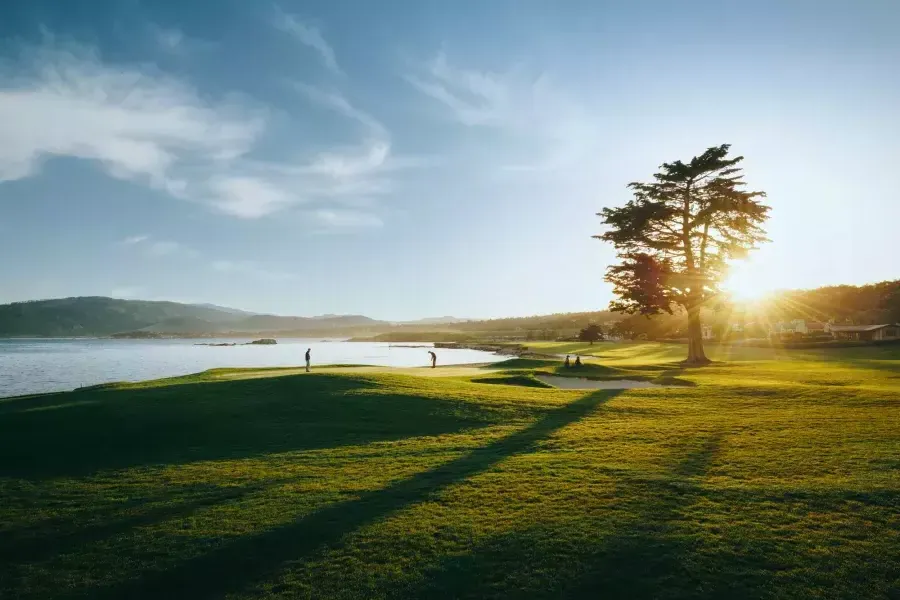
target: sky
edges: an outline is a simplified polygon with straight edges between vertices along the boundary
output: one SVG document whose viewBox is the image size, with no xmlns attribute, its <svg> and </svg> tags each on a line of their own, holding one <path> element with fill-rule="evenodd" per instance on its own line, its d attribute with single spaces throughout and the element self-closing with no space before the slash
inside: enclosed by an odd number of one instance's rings
<svg viewBox="0 0 900 600">
<path fill-rule="evenodd" d="M 805 288 L 831 284 L 859 284 L 900 277 L 900 199 L 896 185 L 900 148 L 900 5 L 890 0 L 667 1 L 527 0 L 398 1 L 104 0 L 5 0 L 0 33 L 0 302 L 82 295 L 213 303 L 280 315 L 359 314 L 394 320 L 448 315 L 476 318 L 604 309 L 613 296 L 602 275 L 615 256 L 613 248 L 590 237 L 602 231 L 599 210 L 628 201 L 627 182 L 649 179 L 662 162 L 689 158 L 724 142 L 741 155 L 749 188 L 768 192 L 769 242 L 735 270 L 742 289 Z"/>
</svg>

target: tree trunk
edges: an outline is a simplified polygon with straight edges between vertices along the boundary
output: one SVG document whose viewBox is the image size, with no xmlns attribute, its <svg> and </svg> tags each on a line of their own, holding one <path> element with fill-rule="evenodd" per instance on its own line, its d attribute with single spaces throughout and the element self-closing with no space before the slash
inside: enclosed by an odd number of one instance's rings
<svg viewBox="0 0 900 600">
<path fill-rule="evenodd" d="M 695 304 L 687 308 L 688 316 L 688 358 L 684 363 L 694 365 L 705 365 L 711 361 L 706 357 L 703 347 L 702 327 L 699 307 Z"/>
</svg>

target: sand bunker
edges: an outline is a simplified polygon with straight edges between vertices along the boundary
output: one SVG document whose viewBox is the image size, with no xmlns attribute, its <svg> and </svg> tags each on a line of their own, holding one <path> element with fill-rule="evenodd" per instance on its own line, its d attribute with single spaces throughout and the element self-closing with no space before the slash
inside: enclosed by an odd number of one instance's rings
<svg viewBox="0 0 900 600">
<path fill-rule="evenodd" d="M 537 379 L 551 386 L 563 389 L 625 389 L 648 388 L 658 388 L 671 387 L 644 381 L 623 379 L 619 380 L 593 380 L 584 378 L 566 377 L 547 375 L 535 375 Z"/>
</svg>

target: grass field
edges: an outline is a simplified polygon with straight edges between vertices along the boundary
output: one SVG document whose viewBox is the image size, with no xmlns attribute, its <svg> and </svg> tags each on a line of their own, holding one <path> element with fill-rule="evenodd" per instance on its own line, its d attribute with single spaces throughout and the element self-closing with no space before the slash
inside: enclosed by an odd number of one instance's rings
<svg viewBox="0 0 900 600">
<path fill-rule="evenodd" d="M 0 597 L 5 598 L 579 598 L 900 598 L 900 349 L 876 348 L 812 351 L 711 348 L 712 367 L 687 371 L 679 366 L 683 345 L 647 344 L 546 344 L 543 350 L 595 355 L 581 374 L 599 378 L 635 377 L 675 383 L 673 388 L 583 392 L 534 386 L 534 371 L 564 372 L 554 360 L 516 359 L 491 367 L 429 370 L 327 369 L 308 374 L 290 370 L 217 371 L 158 382 L 0 400 Z"/>
</svg>

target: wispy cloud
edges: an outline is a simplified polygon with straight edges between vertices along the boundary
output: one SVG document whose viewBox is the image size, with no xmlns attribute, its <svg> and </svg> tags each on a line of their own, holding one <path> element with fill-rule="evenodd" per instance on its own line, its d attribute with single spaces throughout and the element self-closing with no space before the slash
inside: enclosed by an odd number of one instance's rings
<svg viewBox="0 0 900 600">
<path fill-rule="evenodd" d="M 571 98 L 546 74 L 532 76 L 520 68 L 501 73 L 484 70 L 461 68 L 451 64 L 444 53 L 440 52 L 432 59 L 406 75 L 406 80 L 419 91 L 442 106 L 454 120 L 465 126 L 491 128 L 514 136 L 516 158 L 511 162 L 498 166 L 500 170 L 519 172 L 546 172 L 572 165 L 587 155 L 590 146 L 600 137 L 593 118 L 580 104 Z M 518 156 L 524 155 L 525 161 L 519 162 Z"/>
<path fill-rule="evenodd" d="M 277 28 L 290 34 L 302 44 L 314 50 L 319 56 L 323 64 L 328 70 L 337 75 L 344 75 L 338 64 L 333 49 L 325 40 L 317 27 L 302 19 L 276 8 L 274 19 L 274 23 Z"/>
<path fill-rule="evenodd" d="M 27 51 L 17 63 L 0 64 L 0 183 L 37 175 L 46 159 L 65 156 L 93 161 L 110 176 L 147 185 L 173 197 L 203 204 L 237 218 L 254 219 L 299 206 L 305 212 L 368 205 L 368 210 L 378 210 L 372 199 L 385 196 L 394 189 L 394 173 L 430 163 L 419 158 L 394 156 L 389 129 L 374 116 L 354 105 L 341 93 L 304 84 L 291 84 L 312 105 L 359 124 L 359 143 L 306 148 L 297 160 L 255 160 L 252 155 L 265 131 L 269 111 L 247 99 L 232 95 L 218 102 L 200 94 L 191 86 L 151 68 L 103 63 L 98 53 L 88 48 L 51 46 Z M 153 250 L 148 236 L 133 236 L 124 243 L 143 246 L 147 252 L 161 256 L 177 252 L 169 245 L 160 245 Z M 170 41 L 174 43 L 179 37 L 172 32 Z"/>
<path fill-rule="evenodd" d="M 372 134 L 381 137 L 387 136 L 388 132 L 382 123 L 367 113 L 355 107 L 342 95 L 336 92 L 327 90 L 320 87 L 300 82 L 293 82 L 293 87 L 312 102 L 358 122 L 368 128 Z"/>
<path fill-rule="evenodd" d="M 248 162 L 226 175 L 213 178 L 209 184 L 218 197 L 217 205 L 220 210 L 239 217 L 254 218 L 269 214 L 289 205 L 303 205 L 314 208 L 312 214 L 324 209 L 320 205 L 353 205 L 368 204 L 371 209 L 373 202 L 360 202 L 360 198 L 369 199 L 386 195 L 394 189 L 392 175 L 399 171 L 431 165 L 430 161 L 417 157 L 398 157 L 393 155 L 390 132 L 378 119 L 355 106 L 341 93 L 294 81 L 291 86 L 315 106 L 356 122 L 361 126 L 360 143 L 353 145 L 329 148 L 308 155 L 305 160 L 292 163 Z M 319 224 L 345 228 L 349 220 L 335 219 L 319 220 Z M 368 212 L 368 222 L 380 221 L 377 215 Z"/>
<path fill-rule="evenodd" d="M 216 205 L 218 209 L 225 213 L 238 217 L 251 219 L 261 217 L 277 211 L 288 204 L 303 200 L 296 197 L 296 192 L 289 191 L 287 182 L 273 182 L 271 177 L 265 178 L 250 176 L 236 176 L 223 175 L 214 178 L 210 183 L 213 192 L 217 199 Z"/>
<path fill-rule="evenodd" d="M 272 270 L 263 267 L 253 261 L 241 260 L 237 261 L 227 260 L 216 260 L 211 263 L 211 267 L 216 271 L 223 273 L 236 274 L 254 277 L 266 281 L 275 282 L 286 281 L 296 278 L 293 274 L 282 271 Z"/>
<path fill-rule="evenodd" d="M 433 59 L 425 64 L 421 73 L 407 74 L 406 79 L 421 92 L 445 105 L 459 122 L 469 126 L 489 125 L 498 126 L 510 124 L 510 120 L 516 118 L 516 110 L 511 103 L 513 92 L 513 77 L 487 71 L 467 70 L 453 67 L 447 61 L 445 54 L 441 52 Z"/>
<path fill-rule="evenodd" d="M 80 48 L 73 51 L 41 49 L 24 58 L 31 67 L 27 74 L 3 73 L 0 93 L 0 181 L 24 178 L 37 173 L 43 159 L 55 156 L 68 156 L 98 161 L 113 178 L 145 180 L 159 189 L 167 189 L 175 178 L 174 173 L 184 163 L 214 163 L 245 155 L 261 131 L 263 123 L 261 115 L 233 103 L 210 104 L 201 100 L 194 90 L 182 83 L 154 72 L 104 66 L 95 52 Z"/>
<path fill-rule="evenodd" d="M 196 250 L 179 242 L 168 240 L 157 240 L 148 235 L 143 234 L 129 237 L 122 240 L 123 244 L 140 248 L 143 253 L 147 256 L 158 257 L 177 255 L 196 258 L 200 255 Z"/>
</svg>

